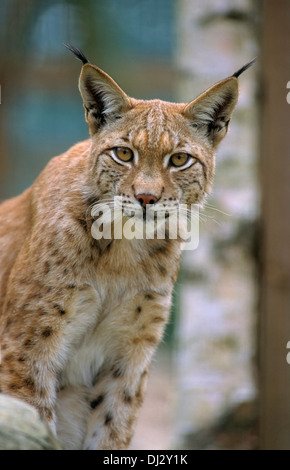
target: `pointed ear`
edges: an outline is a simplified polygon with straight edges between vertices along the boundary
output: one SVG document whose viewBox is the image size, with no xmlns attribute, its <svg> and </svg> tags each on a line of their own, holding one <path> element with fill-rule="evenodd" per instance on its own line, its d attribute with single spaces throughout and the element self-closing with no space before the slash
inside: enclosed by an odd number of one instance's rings
<svg viewBox="0 0 290 470">
<path fill-rule="evenodd" d="M 79 87 L 85 110 L 86 119 L 89 125 L 91 136 L 108 120 L 116 119 L 124 112 L 132 107 L 131 103 L 129 98 L 115 82 L 112 78 L 100 69 L 90 63 L 86 63 L 82 69 L 79 81 Z"/>
<path fill-rule="evenodd" d="M 215 148 L 225 135 L 226 135 L 231 116 L 237 102 L 238 96 L 238 81 L 236 77 L 230 77 L 214 85 L 203 93 L 193 101 L 187 104 L 182 113 L 192 121 L 192 125 L 204 132 Z"/>
</svg>

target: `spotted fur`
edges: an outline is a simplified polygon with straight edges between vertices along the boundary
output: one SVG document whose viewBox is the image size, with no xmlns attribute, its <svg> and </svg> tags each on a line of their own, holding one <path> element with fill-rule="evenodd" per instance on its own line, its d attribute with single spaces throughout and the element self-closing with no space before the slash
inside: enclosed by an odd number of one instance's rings
<svg viewBox="0 0 290 470">
<path fill-rule="evenodd" d="M 180 239 L 150 240 L 95 240 L 91 234 L 93 206 L 116 196 L 123 196 L 128 206 L 136 207 L 138 194 L 154 194 L 158 206 L 200 203 L 210 190 L 214 173 L 214 153 L 217 145 L 225 134 L 238 94 L 237 77 L 231 77 L 218 83 L 189 104 L 174 104 L 158 100 L 144 101 L 129 98 L 109 76 L 96 67 L 84 61 L 80 78 L 80 88 L 91 135 L 89 140 L 77 144 L 61 156 L 53 158 L 31 187 L 21 195 L 0 205 L 0 310 L 1 344 L 0 391 L 23 399 L 35 406 L 48 421 L 65 449 L 126 449 L 129 445 L 137 415 L 143 399 L 152 355 L 160 341 L 170 312 L 172 289 L 177 276 L 182 248 Z M 182 152 L 193 156 L 192 164 L 184 170 L 166 166 L 170 155 Z M 135 160 L 128 164 L 117 162 L 112 152 L 117 146 L 132 149 Z"/>
</svg>

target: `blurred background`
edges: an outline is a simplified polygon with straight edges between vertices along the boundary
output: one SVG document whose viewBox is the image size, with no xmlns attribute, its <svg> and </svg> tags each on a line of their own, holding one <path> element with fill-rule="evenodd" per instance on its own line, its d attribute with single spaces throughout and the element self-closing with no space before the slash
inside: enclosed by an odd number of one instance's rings
<svg viewBox="0 0 290 470">
<path fill-rule="evenodd" d="M 290 4 L 285 0 L 110 0 L 105 2 L 100 0 L 1 0 L 0 5 L 0 200 L 17 195 L 31 184 L 52 156 L 60 154 L 77 141 L 88 138 L 81 100 L 77 87 L 81 65 L 63 45 L 69 42 L 83 50 L 90 61 L 109 73 L 129 95 L 139 99 L 158 98 L 170 101 L 190 101 L 212 84 L 230 75 L 258 54 L 257 64 L 240 77 L 240 99 L 227 137 L 217 152 L 217 167 L 214 189 L 202 212 L 200 224 L 200 242 L 197 250 L 184 252 L 181 272 L 175 289 L 173 310 L 164 341 L 153 362 L 147 395 L 131 449 L 290 449 L 290 366 L 287 361 L 287 345 L 290 340 L 289 279 L 290 252 L 289 247 L 289 147 L 288 143 L 290 106 L 287 102 L 287 84 L 290 79 Z"/>
</svg>

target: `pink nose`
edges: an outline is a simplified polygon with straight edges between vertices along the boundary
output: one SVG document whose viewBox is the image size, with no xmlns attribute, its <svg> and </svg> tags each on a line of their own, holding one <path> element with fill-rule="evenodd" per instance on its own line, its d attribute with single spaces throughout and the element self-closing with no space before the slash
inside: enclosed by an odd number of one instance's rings
<svg viewBox="0 0 290 470">
<path fill-rule="evenodd" d="M 136 197 L 136 198 L 140 203 L 142 207 L 146 207 L 147 204 L 155 204 L 157 201 L 157 197 L 151 194 L 138 194 Z"/>
</svg>

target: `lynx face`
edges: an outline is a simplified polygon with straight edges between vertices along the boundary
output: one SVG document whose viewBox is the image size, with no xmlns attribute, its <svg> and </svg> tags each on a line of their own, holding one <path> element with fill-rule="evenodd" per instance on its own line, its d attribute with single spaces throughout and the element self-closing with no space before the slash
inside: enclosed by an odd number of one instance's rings
<svg viewBox="0 0 290 470">
<path fill-rule="evenodd" d="M 125 215 L 130 215 L 130 209 L 143 207 L 143 216 L 159 211 L 166 211 L 170 213 L 171 209 L 179 209 L 181 204 L 191 205 L 201 203 L 211 188 L 215 166 L 214 155 L 216 147 L 226 133 L 231 115 L 237 100 L 238 90 L 236 77 L 231 77 L 217 84 L 188 105 L 164 102 L 159 100 L 143 101 L 129 98 L 109 76 L 93 65 L 86 63 L 83 67 L 79 83 L 92 139 L 90 157 L 91 161 L 89 198 L 99 205 L 103 203 L 110 204 L 117 200 Z"/>
<path fill-rule="evenodd" d="M 203 139 L 199 137 L 197 131 L 193 128 L 189 119 L 182 115 L 182 106 L 153 101 L 149 103 L 138 103 L 121 118 L 114 123 L 109 123 L 100 143 L 98 132 L 93 138 L 91 154 L 93 162 L 92 177 L 95 172 L 96 187 L 100 188 L 97 196 L 102 199 L 120 197 L 124 206 L 130 210 L 130 206 L 147 206 L 147 210 L 155 205 L 154 209 L 176 207 L 181 203 L 190 204 L 201 202 L 205 193 L 209 191 L 214 167 L 214 156 L 209 144 Z"/>
</svg>

